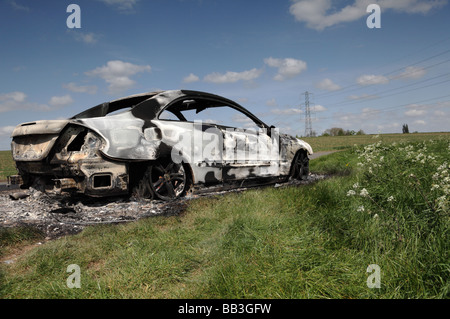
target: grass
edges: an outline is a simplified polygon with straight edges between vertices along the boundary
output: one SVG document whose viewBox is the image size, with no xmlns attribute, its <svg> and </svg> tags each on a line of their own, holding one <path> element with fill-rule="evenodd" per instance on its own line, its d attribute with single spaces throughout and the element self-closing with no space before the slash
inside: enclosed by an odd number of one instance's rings
<svg viewBox="0 0 450 319">
<path fill-rule="evenodd" d="M 201 198 L 190 201 L 187 211 L 178 216 L 150 218 L 127 224 L 90 227 L 77 235 L 49 242 L 27 252 L 16 263 L 0 266 L 0 297 L 5 298 L 308 298 L 449 298 L 449 252 L 448 167 L 449 137 L 442 136 L 429 141 L 418 142 L 376 143 L 363 147 L 356 147 L 311 161 L 311 170 L 328 174 L 345 171 L 339 176 L 300 187 L 275 188 L 271 187 L 209 198 Z M 66 284 L 69 264 L 78 264 L 81 270 L 81 289 L 69 289 Z M 381 270 L 381 289 L 367 287 L 368 274 L 366 270 L 369 264 L 378 264 Z M 10 242 L 16 245 L 23 239 L 18 234 L 1 242 L 7 249 Z"/>
<path fill-rule="evenodd" d="M 5 181 L 7 180 L 7 176 L 17 174 L 16 168 L 14 162 L 12 158 L 11 151 L 0 151 L 0 181 Z"/>
<path fill-rule="evenodd" d="M 357 146 L 369 145 L 379 140 L 381 140 L 386 143 L 406 141 L 424 141 L 440 137 L 450 137 L 450 132 L 443 132 L 439 133 L 422 133 L 400 134 L 388 134 L 366 135 L 342 136 L 330 136 L 308 137 L 302 137 L 301 139 L 311 144 L 312 147 L 315 152 L 320 151 L 339 150 L 348 149 Z"/>
</svg>

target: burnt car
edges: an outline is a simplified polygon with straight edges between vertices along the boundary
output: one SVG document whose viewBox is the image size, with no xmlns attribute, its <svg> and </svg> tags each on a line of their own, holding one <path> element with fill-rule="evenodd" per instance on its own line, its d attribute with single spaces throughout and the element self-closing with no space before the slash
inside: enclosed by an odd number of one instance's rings
<svg viewBox="0 0 450 319">
<path fill-rule="evenodd" d="M 220 96 L 203 92 L 184 90 L 167 90 L 134 95 L 98 105 L 65 120 L 49 120 L 24 123 L 17 126 L 12 133 L 12 154 L 24 188 L 38 186 L 46 190 L 69 191 L 92 196 L 110 196 L 130 194 L 142 198 L 156 198 L 167 200 L 177 198 L 197 189 L 214 185 L 224 188 L 248 186 L 285 181 L 291 178 L 306 179 L 309 173 L 309 155 L 313 153 L 311 146 L 302 140 L 279 132 L 275 127 L 267 125 L 246 109 L 235 102 Z"/>
</svg>

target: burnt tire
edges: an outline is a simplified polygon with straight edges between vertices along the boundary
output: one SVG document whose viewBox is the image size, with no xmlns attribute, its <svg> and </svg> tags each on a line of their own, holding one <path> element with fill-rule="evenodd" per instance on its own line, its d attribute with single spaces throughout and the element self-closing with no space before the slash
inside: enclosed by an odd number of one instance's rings
<svg viewBox="0 0 450 319">
<path fill-rule="evenodd" d="M 148 168 L 144 169 L 144 173 L 143 174 L 138 181 L 133 187 L 132 192 L 131 192 L 133 197 L 140 199 L 152 199 L 155 197 L 149 182 L 151 180 L 150 177 L 150 172 Z"/>
<path fill-rule="evenodd" d="M 135 197 L 149 199 L 159 199 L 168 201 L 176 199 L 185 195 L 190 188 L 192 179 L 189 166 L 182 163 L 178 164 L 168 160 L 162 160 L 153 163 L 146 167 L 143 175 L 134 187 L 132 192 Z"/>
<path fill-rule="evenodd" d="M 171 161 L 159 161 L 148 167 L 149 185 L 154 197 L 168 201 L 176 199 L 185 195 L 189 188 L 191 183 L 188 165 L 181 163 L 178 164 Z"/>
<path fill-rule="evenodd" d="M 309 159 L 306 152 L 304 151 L 299 151 L 295 156 L 292 164 L 291 173 L 291 177 L 295 179 L 302 180 L 307 180 L 307 178 L 309 174 Z"/>
</svg>

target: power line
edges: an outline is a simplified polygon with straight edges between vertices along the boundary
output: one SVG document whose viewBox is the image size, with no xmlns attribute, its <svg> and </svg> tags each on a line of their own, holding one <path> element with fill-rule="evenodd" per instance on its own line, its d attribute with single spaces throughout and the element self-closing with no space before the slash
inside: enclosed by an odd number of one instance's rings
<svg viewBox="0 0 450 319">
<path fill-rule="evenodd" d="M 413 104 L 417 104 L 427 102 L 434 100 L 437 100 L 446 98 L 450 97 L 450 94 L 442 96 L 418 101 L 410 102 L 405 104 L 387 107 L 370 111 L 353 113 L 347 113 L 350 115 L 359 115 L 364 113 L 365 114 L 373 114 L 388 111 L 399 108 L 407 106 Z M 318 118 L 318 120 L 323 120 L 336 118 L 334 117 L 321 117 L 323 118 Z M 450 101 L 443 101 L 446 102 L 450 102 Z"/>
<path fill-rule="evenodd" d="M 322 97 L 327 97 L 342 93 L 344 91 L 348 91 L 348 89 L 353 89 L 349 91 L 352 91 L 365 88 L 375 84 L 371 84 L 364 86 L 360 86 L 362 85 L 355 83 L 357 84 L 352 84 L 334 91 L 318 94 L 315 96 Z M 441 56 L 450 52 L 450 49 L 449 49 L 419 61 L 402 67 L 386 73 L 382 74 L 382 76 L 386 77 L 394 73 L 416 65 L 432 59 Z M 427 69 L 446 63 L 450 61 L 450 59 L 448 59 L 422 68 L 423 70 Z M 418 71 L 410 71 L 412 72 L 407 72 L 399 77 L 403 77 Z"/>
<path fill-rule="evenodd" d="M 370 95 L 365 98 L 361 98 L 351 101 L 347 100 L 343 100 L 332 104 L 328 104 L 328 106 L 334 106 L 344 104 L 349 105 L 366 102 L 366 101 L 373 100 L 381 99 L 392 96 L 405 93 L 412 91 L 419 90 L 430 87 L 442 84 L 450 81 L 450 79 L 441 81 L 417 88 L 407 90 L 387 95 L 383 95 L 385 93 L 403 89 L 409 87 L 418 85 L 429 81 L 444 77 L 450 75 L 450 73 L 446 73 L 444 74 L 410 84 L 399 87 L 377 92 L 372 95 Z M 382 95 L 384 96 L 376 96 L 378 95 Z"/>
</svg>

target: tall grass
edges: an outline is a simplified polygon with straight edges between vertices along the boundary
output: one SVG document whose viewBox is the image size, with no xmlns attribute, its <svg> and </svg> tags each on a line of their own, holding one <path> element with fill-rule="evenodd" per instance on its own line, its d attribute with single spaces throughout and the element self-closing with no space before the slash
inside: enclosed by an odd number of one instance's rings
<svg viewBox="0 0 450 319">
<path fill-rule="evenodd" d="M 449 260 L 448 169 L 449 139 L 433 141 L 391 144 L 378 143 L 329 155 L 311 162 L 312 172 L 331 173 L 345 169 L 347 174 L 300 187 L 265 188 L 190 201 L 186 212 L 179 216 L 151 218 L 125 225 L 90 227 L 78 235 L 50 242 L 28 253 L 16 263 L 2 267 L 0 294 L 4 298 L 32 297 L 37 298 L 449 298 Z M 77 263 L 81 269 L 81 289 L 68 289 L 66 266 Z M 381 271 L 381 288 L 368 288 L 368 264 L 378 264 Z"/>
</svg>

